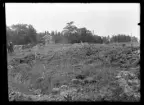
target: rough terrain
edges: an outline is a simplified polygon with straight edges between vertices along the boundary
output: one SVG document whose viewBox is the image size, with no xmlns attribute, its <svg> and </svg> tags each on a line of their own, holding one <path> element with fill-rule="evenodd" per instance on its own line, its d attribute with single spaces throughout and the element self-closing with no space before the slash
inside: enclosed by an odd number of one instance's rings
<svg viewBox="0 0 144 105">
<path fill-rule="evenodd" d="M 31 48 L 27 48 L 20 52 L 16 51 L 14 55 L 8 55 L 8 66 L 9 100 L 14 101 L 75 101 L 135 101 L 140 101 L 140 46 L 127 46 L 111 44 L 112 45 L 92 44 L 83 43 L 83 44 L 51 45 L 47 47 L 40 47 L 37 52 L 37 56 L 35 58 L 34 50 Z"/>
</svg>

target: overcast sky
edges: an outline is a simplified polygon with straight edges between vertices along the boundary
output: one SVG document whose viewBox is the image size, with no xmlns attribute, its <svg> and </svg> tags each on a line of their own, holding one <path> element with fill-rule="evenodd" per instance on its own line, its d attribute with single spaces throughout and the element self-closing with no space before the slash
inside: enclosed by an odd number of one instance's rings
<svg viewBox="0 0 144 105">
<path fill-rule="evenodd" d="M 90 30 L 94 30 L 94 33 L 101 36 L 104 36 L 116 34 L 131 34 L 131 32 L 133 36 L 140 37 L 140 29 L 138 25 L 137 25 L 140 21 L 140 6 L 138 3 L 124 4 L 120 3 L 116 4 L 112 3 L 113 4 L 107 3 L 103 4 L 97 3 L 88 4 L 84 3 L 83 4 L 79 3 L 71 3 L 67 4 L 57 3 L 58 4 L 50 3 L 28 3 L 30 4 L 24 3 L 6 3 L 6 24 L 9 26 L 13 24 L 21 23 L 28 24 L 32 24 L 37 31 L 38 32 L 47 31 L 51 32 L 52 30 L 55 31 L 55 30 L 60 31 L 65 27 L 68 22 L 72 21 L 76 22 L 74 24 L 78 27 L 85 27 Z"/>
</svg>

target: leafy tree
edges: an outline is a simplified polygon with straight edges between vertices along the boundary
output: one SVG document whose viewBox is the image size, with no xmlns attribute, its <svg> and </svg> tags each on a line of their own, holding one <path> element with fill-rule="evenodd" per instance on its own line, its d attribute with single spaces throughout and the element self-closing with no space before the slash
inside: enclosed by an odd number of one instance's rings
<svg viewBox="0 0 144 105">
<path fill-rule="evenodd" d="M 112 42 L 130 42 L 131 41 L 131 37 L 128 35 L 119 34 L 117 35 L 111 36 L 113 37 L 109 40 Z"/>
<path fill-rule="evenodd" d="M 66 27 L 63 28 L 63 33 L 66 34 L 72 34 L 77 32 L 77 28 L 74 24 L 73 26 L 74 22 L 72 21 L 68 23 L 67 23 Z"/>
<path fill-rule="evenodd" d="M 102 42 L 106 44 L 110 43 L 110 37 L 109 36 L 107 37 L 102 37 Z"/>
<path fill-rule="evenodd" d="M 45 42 L 43 38 L 45 35 L 45 33 L 43 32 L 39 33 L 37 33 L 37 42 L 40 43 L 44 43 Z"/>
<path fill-rule="evenodd" d="M 133 37 L 131 37 L 132 42 L 138 42 L 138 37 L 137 39 L 134 35 Z"/>
<path fill-rule="evenodd" d="M 37 35 L 36 31 L 32 25 L 22 24 L 15 24 L 17 25 L 13 25 L 9 27 L 7 27 L 7 31 L 6 34 L 7 32 L 6 36 L 7 34 L 7 39 L 11 41 L 15 44 L 24 44 L 33 43 L 37 43 Z"/>
</svg>

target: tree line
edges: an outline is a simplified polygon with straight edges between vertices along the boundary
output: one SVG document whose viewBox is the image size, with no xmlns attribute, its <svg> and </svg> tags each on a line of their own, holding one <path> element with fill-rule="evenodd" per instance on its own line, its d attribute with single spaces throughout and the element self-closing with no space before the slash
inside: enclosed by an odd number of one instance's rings
<svg viewBox="0 0 144 105">
<path fill-rule="evenodd" d="M 55 43 L 72 43 L 70 44 L 77 43 L 85 42 L 92 43 L 104 43 L 109 44 L 107 43 L 112 43 L 119 42 L 117 43 L 124 42 L 129 42 L 133 41 L 134 42 L 138 42 L 138 39 L 135 37 L 133 36 L 132 38 L 131 36 L 122 34 L 114 35 L 111 37 L 109 37 L 109 35 L 104 37 L 96 35 L 89 30 L 85 27 L 81 28 L 79 28 L 76 26 L 75 26 L 73 21 L 70 22 L 66 24 L 66 25 L 61 32 L 54 31 L 48 32 L 50 31 L 40 32 L 42 33 L 37 33 L 36 29 L 31 25 L 25 24 L 18 24 L 6 27 L 6 32 L 7 42 L 10 41 L 12 41 L 14 44 L 21 45 L 27 44 L 32 43 L 30 44 L 44 43 L 44 39 L 43 37 L 47 34 L 52 36 L 52 41 Z"/>
</svg>

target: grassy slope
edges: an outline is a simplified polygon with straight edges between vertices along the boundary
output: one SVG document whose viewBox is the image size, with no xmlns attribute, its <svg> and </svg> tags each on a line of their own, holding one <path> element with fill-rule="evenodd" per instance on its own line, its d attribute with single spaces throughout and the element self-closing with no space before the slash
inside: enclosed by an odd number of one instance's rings
<svg viewBox="0 0 144 105">
<path fill-rule="evenodd" d="M 50 88 L 56 87 L 60 85 L 65 84 L 70 85 L 70 80 L 74 78 L 78 75 L 82 74 L 86 76 L 94 77 L 97 82 L 96 84 L 91 85 L 91 87 L 87 86 L 88 85 L 82 86 L 76 86 L 76 88 L 82 88 L 86 91 L 89 90 L 90 91 L 85 94 L 93 95 L 93 91 L 91 94 L 90 90 L 95 89 L 96 89 L 95 92 L 100 93 L 99 90 L 109 86 L 115 82 L 115 77 L 120 70 L 119 66 L 113 66 L 103 63 L 106 62 L 106 58 L 104 58 L 105 53 L 109 52 L 111 50 L 120 48 L 119 46 L 101 45 L 100 44 L 94 45 L 92 49 L 88 49 L 87 45 L 86 44 L 85 49 L 81 48 L 79 47 L 81 46 L 76 47 L 76 43 L 75 45 L 50 45 L 38 51 L 42 54 L 43 54 L 47 55 L 42 60 L 43 62 L 39 61 L 35 64 L 30 72 L 31 74 L 31 84 L 34 84 L 34 87 L 40 88 L 43 92 L 45 94 L 49 93 L 51 90 Z M 40 83 L 36 82 L 42 75 L 43 70 L 44 71 L 45 71 L 45 77 L 47 78 Z M 28 92 L 26 88 L 20 88 L 25 85 L 20 86 L 16 84 L 13 86 L 19 87 L 20 91 L 27 94 Z M 63 50 L 61 50 L 64 46 L 68 47 L 67 49 Z M 44 62 L 46 69 L 44 70 L 42 64 Z M 50 57 L 54 54 L 55 54 L 52 58 Z M 48 81 L 51 80 L 52 84 Z M 30 91 L 29 94 L 33 94 Z M 13 56 L 16 57 L 17 55 Z M 25 52 L 28 53 L 30 52 Z"/>
</svg>

